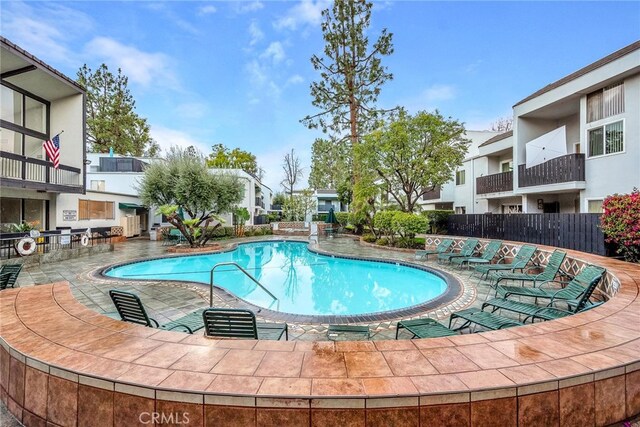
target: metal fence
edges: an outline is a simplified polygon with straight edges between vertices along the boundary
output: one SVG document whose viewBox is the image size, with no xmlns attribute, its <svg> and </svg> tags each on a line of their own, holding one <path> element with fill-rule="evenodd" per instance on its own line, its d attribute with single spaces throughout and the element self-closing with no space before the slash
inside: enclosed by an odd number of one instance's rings
<svg viewBox="0 0 640 427">
<path fill-rule="evenodd" d="M 600 214 L 578 213 L 570 214 L 555 213 L 551 214 L 487 214 L 449 215 L 447 222 L 447 229 L 449 234 L 454 235 L 494 239 L 500 239 L 546 245 L 576 250 L 601 255 L 606 255 L 604 235 L 600 227 Z"/>
<path fill-rule="evenodd" d="M 36 247 L 32 255 L 48 253 L 56 250 L 76 248 L 83 246 L 82 241 L 82 236 L 86 235 L 87 229 L 83 228 L 81 229 L 61 230 L 41 231 L 38 237 L 33 237 Z M 14 233 L 0 233 L 0 259 L 9 259 L 21 256 L 18 251 L 18 244 L 25 238 L 31 237 L 30 232 L 18 232 Z M 111 242 L 112 235 L 110 227 L 91 228 L 91 237 L 88 239 L 87 246 L 93 246 L 98 244 Z"/>
</svg>

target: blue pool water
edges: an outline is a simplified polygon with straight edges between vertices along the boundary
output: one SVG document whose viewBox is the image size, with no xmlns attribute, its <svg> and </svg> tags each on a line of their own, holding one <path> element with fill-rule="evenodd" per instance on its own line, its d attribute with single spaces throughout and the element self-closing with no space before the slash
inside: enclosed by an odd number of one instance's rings
<svg viewBox="0 0 640 427">
<path fill-rule="evenodd" d="M 186 280 L 209 284 L 211 268 L 217 263 L 233 261 L 242 266 L 279 299 L 279 311 L 290 313 L 312 315 L 350 315 L 393 310 L 419 304 L 440 296 L 447 288 L 446 282 L 441 277 L 422 270 L 400 265 L 369 261 L 353 260 L 316 254 L 308 250 L 305 242 L 260 242 L 239 245 L 235 251 L 215 254 L 159 259 L 125 265 L 111 269 L 104 274 L 109 276 L 128 279 L 147 279 Z M 217 268 L 214 274 L 215 284 L 251 303 L 266 308 L 277 309 L 273 299 L 244 275 L 231 265 Z"/>
</svg>

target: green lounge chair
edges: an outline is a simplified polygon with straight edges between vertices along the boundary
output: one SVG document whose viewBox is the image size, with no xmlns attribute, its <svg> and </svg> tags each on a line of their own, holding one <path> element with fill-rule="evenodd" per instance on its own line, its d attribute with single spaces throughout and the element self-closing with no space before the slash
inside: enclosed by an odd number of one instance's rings
<svg viewBox="0 0 640 427">
<path fill-rule="evenodd" d="M 455 257 L 451 259 L 451 264 L 457 264 L 461 267 L 466 263 L 468 267 L 472 264 L 487 264 L 491 262 L 496 255 L 500 249 L 502 245 L 502 241 L 492 240 L 487 245 L 480 257 Z"/>
<path fill-rule="evenodd" d="M 436 255 L 447 252 L 453 244 L 453 239 L 443 239 L 436 247 L 434 250 L 420 250 L 416 251 L 416 259 L 424 259 L 428 260 L 429 255 Z"/>
<path fill-rule="evenodd" d="M 501 264 L 505 259 L 506 257 L 500 257 L 495 264 L 479 265 L 475 266 L 473 274 L 477 272 L 481 273 L 481 279 L 489 274 L 489 272 L 496 271 L 508 271 L 523 270 L 530 261 L 537 249 L 537 247 L 530 245 L 522 245 L 515 256 L 513 262 L 509 263 Z"/>
<path fill-rule="evenodd" d="M 204 309 L 197 310 L 185 316 L 165 324 L 161 325 L 154 319 L 148 316 L 141 301 L 137 295 L 129 292 L 117 290 L 110 290 L 109 294 L 120 316 L 122 321 L 134 323 L 153 328 L 159 328 L 167 330 L 172 330 L 178 328 L 182 328 L 190 334 L 204 327 L 202 320 L 202 313 Z"/>
<path fill-rule="evenodd" d="M 464 244 L 459 253 L 444 253 L 438 254 L 438 262 L 451 262 L 452 258 L 463 257 L 471 257 L 475 253 L 475 249 L 479 242 L 479 239 L 467 239 Z"/>
<path fill-rule="evenodd" d="M 597 267 L 593 269 L 586 268 L 573 279 L 579 283 L 591 279 L 584 292 L 576 299 L 572 301 L 568 300 L 563 301 L 567 303 L 568 309 L 566 310 L 553 307 L 542 307 L 538 305 L 513 300 L 505 298 L 494 298 L 486 302 L 482 306 L 482 311 L 487 307 L 492 307 L 492 313 L 499 309 L 510 311 L 526 315 L 525 322 L 530 318 L 533 320 L 537 319 L 547 320 L 551 320 L 563 317 L 593 308 L 603 303 L 602 302 L 592 303 L 590 299 L 598 284 L 601 280 L 606 270 Z"/>
<path fill-rule="evenodd" d="M 234 338 L 257 339 L 280 340 L 283 333 L 288 341 L 288 325 L 285 323 L 260 323 L 256 322 L 255 314 L 251 310 L 237 309 L 208 308 L 202 313 L 205 329 L 205 335 L 215 337 Z"/>
<path fill-rule="evenodd" d="M 515 326 L 523 326 L 521 322 L 489 312 L 474 308 L 463 310 L 454 313 L 450 316 L 449 329 L 458 330 L 468 327 L 472 324 L 477 324 L 485 328 L 492 330 L 497 330 Z M 464 319 L 464 323 L 460 326 L 454 329 L 452 327 L 453 321 L 459 318 Z"/>
<path fill-rule="evenodd" d="M 13 264 L 9 265 L 3 265 L 0 269 L 0 291 L 9 287 L 14 288 L 15 284 L 23 266 L 22 264 Z"/>
<path fill-rule="evenodd" d="M 403 321 L 399 321 L 396 328 L 396 341 L 401 329 L 405 329 L 413 335 L 412 338 L 433 338 L 450 336 L 459 334 L 456 331 L 452 330 L 441 324 L 435 320 L 428 318 L 422 318 L 420 319 L 416 319 Z"/>
<path fill-rule="evenodd" d="M 520 273 L 514 272 L 498 271 L 490 272 L 488 276 L 490 280 L 490 286 L 493 287 L 497 286 L 503 280 L 520 280 L 524 285 L 524 282 L 532 282 L 534 287 L 543 282 L 553 281 L 561 269 L 561 266 L 566 256 L 566 252 L 558 250 L 555 250 L 549 259 L 542 272 L 538 274 L 532 274 L 526 273 L 527 269 Z"/>
<path fill-rule="evenodd" d="M 579 301 L 586 295 L 590 298 L 598 283 L 593 284 L 593 280 L 601 278 L 606 270 L 597 266 L 590 265 L 585 268 L 562 288 L 556 288 L 548 289 L 544 286 L 554 282 L 550 281 L 541 283 L 538 287 L 505 286 L 499 285 L 496 291 L 496 295 L 502 295 L 506 300 L 512 295 L 529 297 L 537 299 L 542 298 L 550 300 L 549 307 L 558 300 L 564 301 L 571 307 L 576 304 L 580 306 Z M 581 304 L 586 305 L 588 298 Z"/>
</svg>

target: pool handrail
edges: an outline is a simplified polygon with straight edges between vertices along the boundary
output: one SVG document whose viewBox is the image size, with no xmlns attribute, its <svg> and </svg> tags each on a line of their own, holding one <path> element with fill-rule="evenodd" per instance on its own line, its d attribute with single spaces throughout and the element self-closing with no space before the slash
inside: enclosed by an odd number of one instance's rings
<svg viewBox="0 0 640 427">
<path fill-rule="evenodd" d="M 234 266 L 243 273 L 262 289 L 276 302 L 276 311 L 279 311 L 279 299 L 255 278 L 242 267 L 238 264 L 234 262 L 223 262 L 221 263 L 217 263 L 210 271 L 210 307 L 213 307 L 213 294 L 214 274 L 214 270 L 219 267 L 224 266 Z"/>
</svg>

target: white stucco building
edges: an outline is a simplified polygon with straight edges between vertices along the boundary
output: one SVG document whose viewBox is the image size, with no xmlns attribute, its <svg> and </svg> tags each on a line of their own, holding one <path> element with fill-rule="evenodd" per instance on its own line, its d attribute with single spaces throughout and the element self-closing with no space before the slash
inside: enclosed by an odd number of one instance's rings
<svg viewBox="0 0 640 427">
<path fill-rule="evenodd" d="M 0 231 L 11 231 L 12 224 L 19 224 L 25 221 L 36 223 L 38 229 L 54 229 L 59 226 L 57 198 L 62 194 L 83 194 L 85 187 L 84 165 L 86 140 L 85 131 L 85 90 L 72 80 L 6 39 L 0 36 L 0 179 Z M 43 142 L 60 133 L 60 166 L 56 170 L 43 149 Z"/>
<path fill-rule="evenodd" d="M 214 173 L 222 173 L 234 175 L 244 184 L 244 197 L 241 203 L 238 204 L 238 207 L 247 209 L 251 218 L 247 221 L 247 225 L 259 224 L 266 223 L 264 219 L 267 212 L 270 209 L 273 193 L 271 189 L 260 181 L 256 176 L 241 169 L 233 168 L 226 169 L 218 168 L 213 168 L 209 170 Z M 232 214 L 227 214 L 222 216 L 225 221 L 225 225 L 232 225 Z"/>
</svg>

